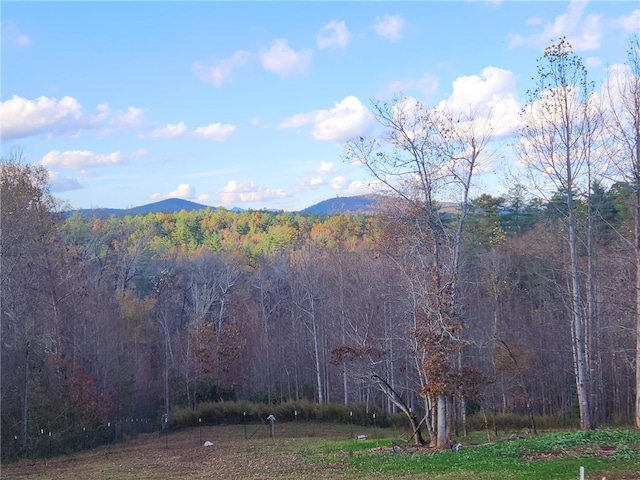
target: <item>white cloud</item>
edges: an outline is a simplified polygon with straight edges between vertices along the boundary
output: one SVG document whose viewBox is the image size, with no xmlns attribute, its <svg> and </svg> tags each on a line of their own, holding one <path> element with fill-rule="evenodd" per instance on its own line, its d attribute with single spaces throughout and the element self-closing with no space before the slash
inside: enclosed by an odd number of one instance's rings
<svg viewBox="0 0 640 480">
<path fill-rule="evenodd" d="M 200 80 L 211 83 L 217 87 L 221 87 L 223 84 L 231 82 L 233 70 L 239 67 L 244 66 L 253 55 L 249 52 L 243 51 L 236 51 L 230 58 L 221 60 L 216 64 L 212 66 L 207 66 L 199 62 L 195 62 L 193 66 L 195 73 Z"/>
<path fill-rule="evenodd" d="M 344 21 L 331 20 L 328 24 L 326 24 L 318 35 L 316 40 L 318 49 L 322 50 L 328 48 L 347 48 L 351 35 Z"/>
<path fill-rule="evenodd" d="M 229 205 L 235 202 L 247 202 L 262 201 L 277 198 L 284 198 L 288 196 L 286 192 L 280 189 L 266 189 L 257 185 L 253 182 L 238 182 L 231 180 L 227 184 L 219 193 L 223 203 Z"/>
<path fill-rule="evenodd" d="M 602 64 L 602 60 L 598 57 L 597 57 L 590 56 L 585 58 L 585 66 L 589 68 L 597 68 L 601 66 Z"/>
<path fill-rule="evenodd" d="M 622 28 L 626 32 L 632 34 L 637 34 L 640 29 L 640 9 L 636 9 L 628 16 L 622 16 L 617 19 L 614 23 L 616 27 Z"/>
<path fill-rule="evenodd" d="M 370 111 L 354 96 L 349 96 L 336 104 L 333 109 L 317 110 L 307 113 L 295 115 L 284 120 L 280 123 L 280 128 L 297 128 L 308 124 L 313 124 L 313 138 L 320 140 L 327 140 L 337 142 L 343 142 L 358 135 L 365 135 L 373 123 L 373 117 Z"/>
<path fill-rule="evenodd" d="M 55 172 L 49 171 L 49 184 L 52 192 L 61 192 L 82 189 L 83 187 L 76 178 L 61 177 L 59 173 Z"/>
<path fill-rule="evenodd" d="M 416 118 L 416 115 L 422 115 L 421 108 L 423 104 L 413 97 L 409 96 L 403 97 L 393 104 L 393 114 L 394 118 L 399 119 L 399 117 L 414 119 Z M 412 121 L 410 124 L 415 122 Z"/>
<path fill-rule="evenodd" d="M 420 79 L 414 80 L 399 80 L 391 83 L 388 88 L 386 94 L 389 95 L 419 91 L 426 99 L 432 96 L 436 93 L 439 82 L 437 77 L 426 72 Z"/>
<path fill-rule="evenodd" d="M 347 182 L 343 183 L 339 192 L 344 195 L 359 195 L 373 192 L 372 191 L 372 187 L 371 182 L 359 180 L 354 181 Z"/>
<path fill-rule="evenodd" d="M 296 191 L 305 191 L 314 190 L 326 184 L 324 177 L 326 175 L 334 173 L 336 170 L 335 166 L 333 162 L 321 161 L 320 166 L 315 172 L 318 175 L 296 179 Z"/>
<path fill-rule="evenodd" d="M 529 26 L 536 26 L 541 24 L 542 22 L 542 20 L 538 17 L 531 17 L 526 20 L 526 25 Z"/>
<path fill-rule="evenodd" d="M 114 152 L 107 154 L 99 154 L 85 150 L 76 150 L 72 151 L 50 151 L 42 158 L 40 163 L 44 166 L 49 167 L 55 167 L 71 169 L 76 169 L 94 166 L 119 164 L 123 162 L 124 158 L 119 151 Z"/>
<path fill-rule="evenodd" d="M 217 123 L 213 123 L 203 127 L 199 127 L 194 130 L 193 135 L 194 137 L 205 138 L 210 139 L 216 141 L 223 141 L 228 139 L 234 132 L 236 127 L 228 124 L 224 125 L 219 122 Z"/>
<path fill-rule="evenodd" d="M 326 111 L 326 114 L 321 116 L 315 124 L 313 132 L 315 139 L 337 141 L 345 141 L 359 134 L 366 132 L 372 123 L 373 118 L 369 110 L 354 96 L 349 96 L 337 104 L 333 109 Z"/>
<path fill-rule="evenodd" d="M 177 188 L 171 191 L 167 194 L 155 193 L 151 195 L 151 199 L 156 200 L 161 200 L 171 198 L 177 198 L 185 200 L 196 200 L 200 202 L 206 202 L 210 199 L 208 194 L 196 194 L 196 188 L 188 184 L 179 184 Z"/>
<path fill-rule="evenodd" d="M 2 127 L 2 139 L 11 139 L 27 137 L 48 131 L 63 133 L 76 132 L 80 126 L 82 117 L 82 107 L 76 99 L 66 96 L 59 100 L 42 96 L 33 101 L 15 95 L 10 99 L 1 103 L 2 115 L 1 125 Z"/>
<path fill-rule="evenodd" d="M 402 33 L 405 26 L 405 20 L 399 15 L 386 15 L 375 23 L 372 27 L 375 30 L 377 34 L 387 39 L 392 43 L 398 42 L 402 37 Z"/>
<path fill-rule="evenodd" d="M 581 89 L 573 85 L 568 87 L 558 96 L 554 88 L 542 91 L 538 97 L 524 108 L 522 112 L 523 121 L 528 124 L 533 124 L 538 126 L 559 125 L 563 120 L 563 114 L 565 107 L 556 107 L 560 103 L 567 103 L 570 110 L 576 112 L 581 106 L 581 102 L 583 101 Z M 598 100 L 596 92 L 593 97 L 594 103 L 590 102 L 585 112 L 589 115 L 594 114 L 600 117 L 604 112 L 600 107 L 604 106 Z M 521 137 L 519 141 L 520 148 L 529 153 L 536 150 L 534 146 L 536 139 Z M 551 158 L 546 168 L 551 168 L 552 164 L 556 163 L 559 158 Z M 574 147 L 577 153 L 581 148 L 579 144 Z M 600 91 L 606 95 L 605 89 Z M 609 70 L 608 74 L 616 73 Z M 613 80 L 614 77 L 609 77 Z"/>
<path fill-rule="evenodd" d="M 303 73 L 311 62 L 312 50 L 302 50 L 296 51 L 291 48 L 285 39 L 278 39 L 273 41 L 270 47 L 262 52 L 260 56 L 260 60 L 263 68 L 269 71 L 280 75 L 286 77 L 293 73 Z"/>
<path fill-rule="evenodd" d="M 187 199 L 195 197 L 195 189 L 188 184 L 181 184 L 174 190 L 169 192 L 168 197 L 171 198 L 178 198 Z"/>
<path fill-rule="evenodd" d="M 625 101 L 625 97 L 632 98 L 631 90 L 634 88 L 634 77 L 629 65 L 625 64 L 615 64 L 610 66 L 606 70 L 606 76 L 599 90 L 596 94 L 607 111 L 614 107 L 617 110 L 623 110 L 625 104 L 629 101 Z M 632 121 L 632 116 L 620 115 L 618 112 L 618 118 L 626 123 Z M 629 124 L 627 127 L 632 128 Z"/>
<path fill-rule="evenodd" d="M 497 98 L 505 96 L 512 96 L 516 94 L 516 77 L 511 71 L 495 67 L 489 66 L 483 69 L 479 75 L 460 76 L 451 83 L 453 88 L 451 96 L 445 102 L 456 109 L 467 109 L 470 105 L 473 110 L 479 105 L 488 105 Z"/>
<path fill-rule="evenodd" d="M 42 96 L 32 100 L 15 95 L 11 99 L 4 101 L 0 106 L 2 112 L 1 131 L 2 139 L 11 139 L 24 138 L 39 134 L 43 134 L 50 138 L 56 135 L 78 136 L 82 129 L 99 129 L 112 125 L 121 129 L 138 127 L 142 122 L 143 109 L 129 107 L 126 112 L 118 111 L 113 113 L 107 103 L 97 105 L 95 112 L 88 114 L 83 114 L 83 108 L 76 98 L 66 96 L 60 99 Z"/>
<path fill-rule="evenodd" d="M 321 161 L 321 164 L 319 170 L 318 168 L 318 173 L 321 174 L 327 174 L 335 172 L 335 166 L 333 162 L 331 162 Z"/>
<path fill-rule="evenodd" d="M 347 179 L 343 176 L 336 176 L 331 180 L 330 184 L 333 189 L 337 191 L 343 190 L 347 184 Z"/>
<path fill-rule="evenodd" d="M 449 111 L 481 121 L 489 120 L 493 122 L 494 135 L 504 135 L 516 128 L 519 121 L 519 114 L 521 107 L 517 99 L 516 76 L 510 71 L 490 66 L 483 69 L 480 75 L 472 75 L 459 77 L 452 84 L 453 90 L 450 97 L 440 102 L 437 108 Z"/>
<path fill-rule="evenodd" d="M 164 127 L 157 128 L 148 136 L 152 138 L 163 138 L 167 139 L 176 138 L 202 138 L 217 141 L 223 141 L 228 139 L 233 133 L 236 127 L 228 124 L 214 123 L 201 127 L 199 127 L 192 131 L 188 129 L 184 121 L 182 121 L 177 124 L 168 124 Z"/>
<path fill-rule="evenodd" d="M 164 127 L 156 128 L 149 136 L 152 138 L 177 138 L 185 136 L 187 132 L 187 127 L 183 121 L 177 124 L 168 124 Z"/>
<path fill-rule="evenodd" d="M 96 113 L 91 115 L 89 118 L 89 124 L 93 126 L 99 126 L 104 124 L 105 120 L 109 117 L 110 113 L 110 109 L 109 104 L 106 103 L 97 105 L 96 109 Z"/>
<path fill-rule="evenodd" d="M 305 191 L 314 190 L 325 184 L 324 180 L 320 177 L 309 177 L 297 179 L 296 184 L 296 191 Z"/>
<path fill-rule="evenodd" d="M 32 42 L 30 37 L 22 32 L 20 30 L 16 25 L 10 22 L 2 22 L 2 27 L 1 42 L 4 47 L 15 49 L 29 47 Z"/>
<path fill-rule="evenodd" d="M 142 118 L 144 114 L 144 110 L 139 108 L 129 107 L 125 112 L 118 112 L 113 120 L 113 124 L 118 127 L 123 128 L 133 128 L 141 126 L 142 122 Z"/>
<path fill-rule="evenodd" d="M 260 53 L 256 53 L 245 51 L 237 51 L 229 58 L 221 60 L 210 66 L 198 61 L 194 62 L 193 67 L 194 72 L 201 81 L 212 83 L 215 87 L 219 87 L 232 81 L 232 74 L 235 69 L 247 65 L 252 59 L 257 59 L 265 70 L 287 77 L 292 74 L 305 72 L 311 62 L 313 51 L 305 49 L 297 51 L 291 48 L 286 39 L 277 39 L 272 41 L 268 48 L 263 49 Z M 341 42 L 341 32 L 339 26 L 337 32 L 333 34 L 330 41 Z"/>
<path fill-rule="evenodd" d="M 345 196 L 362 195 L 360 194 L 372 193 L 372 188 L 370 182 L 358 180 L 356 181 L 349 181 L 345 176 L 335 176 L 330 182 L 331 188 L 338 194 Z"/>
<path fill-rule="evenodd" d="M 461 76 L 452 82 L 452 94 L 437 104 L 431 113 L 453 119 L 455 132 L 463 137 L 470 135 L 480 135 L 490 137 L 504 137 L 512 134 L 519 124 L 521 107 L 518 100 L 515 75 L 507 70 L 489 66 L 483 69 L 479 75 Z M 413 97 L 407 96 L 402 98 L 393 105 L 393 117 L 400 118 L 407 125 L 421 125 L 417 117 L 425 114 L 428 107 Z M 418 137 L 424 134 L 420 128 L 406 133 Z"/>
<path fill-rule="evenodd" d="M 541 32 L 528 35 L 513 35 L 510 42 L 510 48 L 523 46 L 544 47 L 548 45 L 550 41 L 557 41 L 564 36 L 576 51 L 582 51 L 595 50 L 599 48 L 602 37 L 601 15 L 591 14 L 583 15 L 588 2 L 584 0 L 572 0 L 567 7 L 567 12 L 556 17 L 553 23 L 546 25 Z M 538 19 L 528 19 L 527 26 L 538 26 Z"/>
<path fill-rule="evenodd" d="M 139 158 L 148 154 L 148 151 L 143 148 L 139 148 L 139 149 L 132 153 L 131 156 L 131 157 L 135 159 Z"/>
</svg>

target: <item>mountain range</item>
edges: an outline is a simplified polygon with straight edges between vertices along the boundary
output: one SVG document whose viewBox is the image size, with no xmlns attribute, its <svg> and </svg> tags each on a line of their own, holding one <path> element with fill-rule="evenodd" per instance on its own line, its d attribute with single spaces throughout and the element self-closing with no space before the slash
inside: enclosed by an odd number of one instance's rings
<svg viewBox="0 0 640 480">
<path fill-rule="evenodd" d="M 172 213 L 184 210 L 188 211 L 201 210 L 213 207 L 178 198 L 172 198 L 156 202 L 126 209 L 100 208 L 78 210 L 65 212 L 68 216 L 78 211 L 84 215 L 90 215 L 102 217 L 114 216 L 138 215 L 157 212 Z M 376 203 L 379 196 L 370 194 L 366 195 L 343 197 L 337 197 L 325 200 L 297 212 L 303 214 L 319 214 L 334 215 L 342 213 L 373 213 L 377 212 Z M 231 211 L 239 212 L 245 210 L 234 206 Z"/>
</svg>

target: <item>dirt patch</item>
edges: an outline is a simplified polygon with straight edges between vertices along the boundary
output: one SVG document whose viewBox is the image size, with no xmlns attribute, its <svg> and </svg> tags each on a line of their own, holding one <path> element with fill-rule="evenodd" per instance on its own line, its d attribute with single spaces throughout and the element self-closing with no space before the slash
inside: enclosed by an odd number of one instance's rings
<svg viewBox="0 0 640 480">
<path fill-rule="evenodd" d="M 278 430 L 283 436 L 271 438 L 268 430 L 253 426 L 248 429 L 246 439 L 243 428 L 236 427 L 205 427 L 201 429 L 191 429 L 163 436 L 158 433 L 139 436 L 133 440 L 80 453 L 48 459 L 26 460 L 3 466 L 0 477 L 4 479 L 109 480 L 124 480 L 209 479 L 214 478 L 223 480 L 295 478 L 301 480 L 318 478 L 333 479 L 349 478 L 344 468 L 334 462 L 321 465 L 300 454 L 298 446 L 300 436 L 324 438 L 324 432 L 317 428 L 306 432 L 303 427 L 287 427 L 290 431 Z M 204 446 L 205 441 L 212 442 L 212 446 Z"/>
<path fill-rule="evenodd" d="M 574 448 L 570 448 L 549 452 L 526 455 L 524 460 L 535 461 L 542 461 L 577 456 L 592 456 L 604 458 L 610 458 L 617 449 L 614 445 L 593 445 L 586 447 Z M 592 476 L 586 475 L 585 480 L 640 480 L 640 472 L 629 474 L 612 474 Z"/>
<path fill-rule="evenodd" d="M 525 460 L 534 461 L 539 461 L 585 455 L 608 458 L 615 452 L 616 448 L 615 446 L 604 445 L 600 446 L 596 446 L 569 448 L 558 450 L 552 452 L 536 453 L 523 456 Z"/>
</svg>

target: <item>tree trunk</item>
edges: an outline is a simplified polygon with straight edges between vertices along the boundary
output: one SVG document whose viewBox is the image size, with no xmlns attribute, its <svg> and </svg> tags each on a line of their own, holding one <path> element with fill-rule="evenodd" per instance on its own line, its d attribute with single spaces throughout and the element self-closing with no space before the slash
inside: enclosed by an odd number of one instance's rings
<svg viewBox="0 0 640 480">
<path fill-rule="evenodd" d="M 437 440 L 436 447 L 439 449 L 445 449 L 449 448 L 449 439 L 447 433 L 447 425 L 446 406 L 447 400 L 445 395 L 439 395 L 437 402 Z"/>
<path fill-rule="evenodd" d="M 165 330 L 163 333 L 164 339 L 164 382 L 165 410 L 165 414 L 168 415 L 170 406 L 169 395 L 169 338 L 168 331 Z"/>
<path fill-rule="evenodd" d="M 426 419 L 426 415 L 419 423 L 414 413 L 410 412 L 409 415 L 409 419 L 410 423 L 411 423 L 414 441 L 414 444 L 420 446 L 424 445 L 425 442 L 421 432 L 421 423 Z"/>
<path fill-rule="evenodd" d="M 636 257 L 636 359 L 635 363 L 636 375 L 635 388 L 636 392 L 635 405 L 635 424 L 636 428 L 640 428 L 640 48 L 640 36 L 636 36 L 632 47 L 629 51 L 629 63 L 635 78 L 631 88 L 632 99 L 631 103 L 632 107 L 632 115 L 634 130 L 631 136 L 633 140 L 630 158 L 634 160 L 632 167 L 633 177 L 633 184 L 635 188 L 635 240 L 634 244 Z"/>
<path fill-rule="evenodd" d="M 640 428 L 640 178 L 636 184 L 636 188 L 635 239 L 636 273 L 636 354 L 635 371 L 636 375 L 635 384 L 635 424 L 636 428 Z M 638 144 L 640 149 L 640 140 Z M 640 157 L 640 151 L 637 153 Z"/>
<path fill-rule="evenodd" d="M 29 364 L 29 351 L 27 346 L 25 358 L 25 369 L 24 384 L 22 416 L 22 445 L 24 450 L 26 451 L 27 445 L 28 423 L 28 386 Z"/>
<path fill-rule="evenodd" d="M 314 346 L 314 355 L 316 375 L 317 386 L 318 392 L 318 403 L 321 404 L 324 402 L 324 398 L 322 376 L 319 348 L 318 335 L 316 323 L 315 312 L 312 305 L 312 334 Z"/>
<path fill-rule="evenodd" d="M 569 233 L 569 242 L 571 262 L 572 310 L 572 324 L 574 348 L 574 355 L 576 379 L 576 385 L 578 397 L 580 416 L 580 425 L 581 429 L 587 430 L 593 428 L 589 395 L 590 391 L 589 386 L 589 380 L 587 368 L 584 327 L 581 308 L 581 301 L 579 275 L 579 271 L 575 225 L 575 216 L 574 218 L 572 195 L 570 190 L 568 197 Z"/>
<path fill-rule="evenodd" d="M 424 439 L 421 432 L 421 425 L 423 421 L 428 421 L 426 413 L 421 422 L 418 422 L 415 414 L 410 407 L 409 408 L 402 398 L 391 386 L 386 380 L 377 375 L 373 375 L 372 378 L 377 381 L 381 388 L 381 389 L 392 403 L 396 405 L 408 418 L 412 428 L 413 436 L 415 445 L 424 445 Z"/>
</svg>

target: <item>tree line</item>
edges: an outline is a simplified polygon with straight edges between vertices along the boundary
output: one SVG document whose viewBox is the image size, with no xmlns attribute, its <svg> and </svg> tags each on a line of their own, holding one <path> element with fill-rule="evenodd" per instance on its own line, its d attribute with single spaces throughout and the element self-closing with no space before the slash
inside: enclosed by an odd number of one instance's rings
<svg viewBox="0 0 640 480">
<path fill-rule="evenodd" d="M 345 149 L 346 159 L 361 162 L 387 190 L 378 214 L 305 215 L 286 212 L 251 211 L 234 213 L 222 208 L 120 217 L 64 216 L 49 190 L 47 170 L 12 158 L 3 159 L 1 175 L 2 281 L 2 439 L 27 439 L 45 425 L 51 431 L 71 430 L 120 418 L 158 417 L 179 406 L 195 408 L 201 402 L 229 398 L 273 403 L 307 399 L 320 403 L 364 404 L 407 415 L 416 442 L 445 446 L 455 425 L 465 425 L 466 415 L 477 411 L 527 414 L 535 431 L 535 418 L 545 414 L 578 422 L 582 428 L 637 421 L 640 234 L 638 45 L 631 43 L 629 77 L 603 91 L 610 96 L 608 108 L 600 108 L 586 79 L 586 68 L 564 40 L 548 49 L 539 61 L 539 81 L 523 111 L 517 154 L 527 175 L 503 196 L 471 195 L 474 176 L 492 147 L 497 125 L 477 111 L 443 111 L 400 96 L 390 103 L 374 103 L 374 111 L 383 133 L 374 138 L 354 138 Z M 458 208 L 446 210 L 438 200 L 445 189 L 459 194 Z"/>
<path fill-rule="evenodd" d="M 255 211 L 236 213 L 221 209 L 107 218 L 57 214 L 42 169 L 18 163 L 2 162 L 2 335 L 2 429 L 9 438 L 45 426 L 65 430 L 121 418 L 155 417 L 171 408 L 220 399 L 246 399 L 271 403 L 308 399 L 322 403 L 369 404 L 393 412 L 399 409 L 383 391 L 391 387 L 414 413 L 422 411 L 418 377 L 428 360 L 417 356 L 414 343 L 418 337 L 414 275 L 425 272 L 413 244 L 404 245 L 420 218 L 416 216 L 346 214 L 327 216 Z M 467 409 L 523 413 L 530 407 L 535 415 L 575 415 L 576 393 L 572 383 L 571 334 L 566 321 L 566 266 L 557 210 L 562 195 L 555 196 L 552 203 L 524 202 L 516 189 L 504 197 L 481 196 L 475 199 L 464 233 L 465 262 L 459 277 L 464 300 L 465 364 L 470 366 L 458 392 L 473 402 Z M 633 414 L 633 269 L 628 260 L 632 249 L 616 232 L 632 230 L 633 192 L 628 184 L 617 184 L 608 189 L 594 188 L 600 198 L 597 244 L 599 263 L 599 310 L 604 312 L 590 341 L 594 371 L 601 380 L 594 395 L 599 423 L 631 422 Z M 444 225 L 454 221 L 457 212 L 440 212 Z"/>
</svg>

